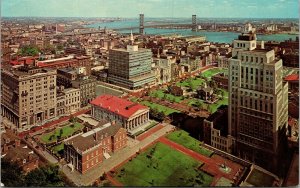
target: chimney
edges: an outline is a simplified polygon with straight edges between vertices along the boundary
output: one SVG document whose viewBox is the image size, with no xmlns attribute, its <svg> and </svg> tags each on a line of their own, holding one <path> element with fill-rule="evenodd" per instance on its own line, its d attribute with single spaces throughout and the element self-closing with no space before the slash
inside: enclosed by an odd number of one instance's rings
<svg viewBox="0 0 300 188">
<path fill-rule="evenodd" d="M 97 133 L 98 132 L 94 133 L 94 138 L 96 142 L 98 139 L 98 134 Z"/>
<path fill-rule="evenodd" d="M 19 147 L 20 145 L 20 141 L 21 140 L 17 139 L 15 141 L 15 147 Z"/>
<path fill-rule="evenodd" d="M 3 152 L 7 152 L 8 150 L 9 149 L 7 144 L 4 144 L 3 148 Z"/>
<path fill-rule="evenodd" d="M 28 157 L 28 161 L 31 161 L 33 158 L 32 154 L 29 154 Z"/>
</svg>

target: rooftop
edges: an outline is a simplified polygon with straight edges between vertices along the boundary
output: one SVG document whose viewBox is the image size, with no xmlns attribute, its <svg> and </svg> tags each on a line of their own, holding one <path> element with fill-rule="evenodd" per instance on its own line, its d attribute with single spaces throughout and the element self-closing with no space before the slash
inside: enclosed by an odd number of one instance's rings
<svg viewBox="0 0 300 188">
<path fill-rule="evenodd" d="M 283 79 L 286 81 L 299 81 L 299 74 L 292 74 L 287 76 Z"/>
<path fill-rule="evenodd" d="M 99 106 L 102 108 L 108 109 L 108 110 L 126 118 L 130 118 L 133 115 L 140 110 L 144 110 L 149 108 L 148 107 L 135 103 L 131 102 L 131 101 L 114 96 L 110 95 L 102 95 L 90 102 L 92 105 Z"/>
<path fill-rule="evenodd" d="M 107 122 L 101 121 L 97 126 L 97 128 L 91 130 L 85 133 L 71 139 L 65 142 L 65 144 L 70 145 L 71 145 L 76 149 L 77 149 L 82 152 L 99 144 L 100 144 L 103 139 L 107 137 L 113 136 L 123 127 L 120 125 L 116 124 L 112 125 L 110 122 L 106 121 Z"/>
</svg>

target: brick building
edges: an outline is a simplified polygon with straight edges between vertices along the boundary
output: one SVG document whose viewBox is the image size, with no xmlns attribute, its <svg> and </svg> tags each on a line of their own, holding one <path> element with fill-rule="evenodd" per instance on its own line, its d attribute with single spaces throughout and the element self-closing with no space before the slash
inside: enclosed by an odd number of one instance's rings
<svg viewBox="0 0 300 188">
<path fill-rule="evenodd" d="M 44 69 L 34 67 L 26 66 L 19 67 L 21 68 L 2 69 L 1 75 L 2 79 L 1 82 L 2 86 L 1 109 L 2 116 L 7 117 L 16 127 L 18 131 L 24 130 L 29 128 L 34 125 L 40 125 L 56 117 L 56 70 Z"/>
<path fill-rule="evenodd" d="M 83 134 L 69 140 L 64 143 L 64 157 L 67 162 L 73 168 L 83 174 L 100 164 L 104 159 L 109 158 L 111 154 L 127 146 L 127 140 L 126 131 L 121 125 L 113 123 L 106 121 L 101 121 L 97 127 Z"/>
<path fill-rule="evenodd" d="M 231 153 L 231 139 L 228 138 L 228 107 L 224 105 L 219 107 L 217 111 L 204 120 L 203 124 L 204 136 L 203 138 L 205 143 L 223 151 L 230 153 Z"/>
<path fill-rule="evenodd" d="M 100 120 L 116 121 L 117 123 L 121 124 L 124 128 L 128 130 L 132 130 L 135 128 L 145 124 L 148 123 L 149 119 L 149 108 L 145 106 L 135 103 L 131 102 L 131 101 L 114 96 L 110 95 L 102 95 L 91 101 L 92 107 L 92 115 L 95 119 Z"/>
<path fill-rule="evenodd" d="M 17 164 L 25 173 L 27 173 L 36 168 L 38 168 L 39 164 L 39 157 L 30 149 L 23 143 L 9 130 L 5 133 L 1 134 L 1 158 L 2 158 Z"/>
<path fill-rule="evenodd" d="M 213 76 L 212 75 L 212 80 L 216 82 L 219 88 L 229 89 L 228 88 L 228 75 L 227 77 L 224 73 L 221 73 L 217 74 Z"/>
</svg>

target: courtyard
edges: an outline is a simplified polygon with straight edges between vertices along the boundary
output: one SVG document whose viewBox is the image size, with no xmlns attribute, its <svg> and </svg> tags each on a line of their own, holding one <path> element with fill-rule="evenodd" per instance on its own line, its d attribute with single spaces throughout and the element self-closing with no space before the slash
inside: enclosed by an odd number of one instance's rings
<svg viewBox="0 0 300 188">
<path fill-rule="evenodd" d="M 52 131 L 44 134 L 40 136 L 40 141 L 43 143 L 47 144 L 56 142 L 58 140 L 66 138 L 73 135 L 75 132 L 80 131 L 82 130 L 84 126 L 81 124 L 77 122 L 73 123 L 68 123 L 64 126 L 60 128 L 56 129 L 55 129 Z"/>
</svg>

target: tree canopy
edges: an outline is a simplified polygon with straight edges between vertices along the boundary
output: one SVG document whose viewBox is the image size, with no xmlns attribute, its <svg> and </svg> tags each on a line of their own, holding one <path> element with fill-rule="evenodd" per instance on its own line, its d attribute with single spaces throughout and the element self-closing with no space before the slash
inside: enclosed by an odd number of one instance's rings
<svg viewBox="0 0 300 188">
<path fill-rule="evenodd" d="M 23 56 L 35 56 L 39 54 L 40 50 L 35 46 L 29 45 L 25 45 L 27 46 L 24 46 L 20 49 L 19 54 Z"/>
<path fill-rule="evenodd" d="M 22 187 L 26 186 L 26 187 L 30 186 L 37 187 L 47 187 L 62 186 L 66 186 L 66 185 L 63 180 L 63 174 L 59 171 L 59 167 L 56 165 L 48 165 L 35 169 L 31 171 L 27 174 L 25 175 L 17 164 L 4 159 L 2 159 L 1 162 L 1 181 L 5 186 L 10 187 Z"/>
</svg>

